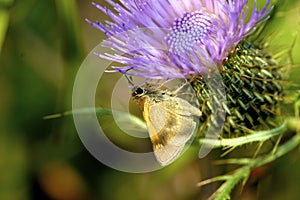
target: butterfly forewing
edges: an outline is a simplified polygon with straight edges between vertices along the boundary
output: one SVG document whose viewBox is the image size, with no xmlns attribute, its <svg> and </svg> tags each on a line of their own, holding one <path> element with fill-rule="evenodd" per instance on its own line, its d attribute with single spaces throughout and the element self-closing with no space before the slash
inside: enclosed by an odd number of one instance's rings
<svg viewBox="0 0 300 200">
<path fill-rule="evenodd" d="M 180 155 L 184 148 L 184 145 L 178 146 L 170 144 L 167 144 L 160 148 L 154 147 L 154 153 L 157 160 L 162 166 L 165 166 L 171 163 L 180 156 Z"/>
<path fill-rule="evenodd" d="M 139 105 L 143 105 L 143 114 L 153 146 L 154 153 L 159 163 L 164 166 L 169 164 L 179 157 L 184 148 L 185 144 L 191 139 L 197 127 L 197 119 L 201 114 L 198 108 L 189 103 L 186 99 L 180 98 L 169 91 L 165 90 L 160 91 L 158 88 L 147 88 L 148 93 L 135 97 Z"/>
</svg>

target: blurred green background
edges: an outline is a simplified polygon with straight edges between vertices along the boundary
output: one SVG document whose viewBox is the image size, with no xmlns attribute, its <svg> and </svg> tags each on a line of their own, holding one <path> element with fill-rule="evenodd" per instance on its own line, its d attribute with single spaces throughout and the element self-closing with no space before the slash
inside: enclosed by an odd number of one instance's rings
<svg viewBox="0 0 300 200">
<path fill-rule="evenodd" d="M 105 38 L 104 34 L 87 24 L 84 19 L 103 21 L 108 18 L 92 6 L 90 1 L 78 0 L 0 0 L 0 177 L 0 200 L 32 199 L 131 199 L 156 200 L 163 199 L 204 199 L 213 192 L 216 185 L 206 186 L 200 189 L 195 186 L 198 181 L 211 177 L 213 165 L 211 161 L 217 157 L 218 153 L 212 152 L 210 156 L 200 161 L 196 159 L 186 160 L 157 172 L 142 174 L 128 174 L 111 169 L 103 165 L 91 156 L 84 148 L 78 137 L 71 117 L 65 117 L 53 120 L 43 120 L 44 116 L 65 111 L 71 109 L 71 93 L 75 74 L 84 58 L 91 50 Z M 297 150 L 262 169 L 266 171 L 260 181 L 250 181 L 243 194 L 243 199 L 300 199 L 300 166 L 299 151 Z M 293 52 L 294 63 L 300 64 L 300 2 L 296 0 L 288 0 L 277 3 L 275 8 L 276 12 L 266 31 L 274 36 L 271 41 L 275 51 L 291 46 L 296 34 L 298 35 Z M 291 74 L 290 81 L 300 83 L 300 70 L 294 67 Z M 291 86 L 289 91 L 294 93 L 299 86 Z M 97 0 L 97 3 L 105 5 L 105 2 Z M 265 1 L 259 1 L 260 6 Z M 106 90 L 109 95 L 110 87 Z"/>
</svg>

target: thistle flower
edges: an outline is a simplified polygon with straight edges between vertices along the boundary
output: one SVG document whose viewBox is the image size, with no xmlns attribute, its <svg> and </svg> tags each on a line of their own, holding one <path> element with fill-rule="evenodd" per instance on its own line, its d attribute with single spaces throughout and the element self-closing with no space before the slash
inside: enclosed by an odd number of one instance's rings
<svg viewBox="0 0 300 200">
<path fill-rule="evenodd" d="M 164 79 L 187 78 L 190 82 L 197 95 L 202 115 L 200 119 L 201 131 L 210 127 L 217 131 L 220 126 L 218 118 L 224 119 L 225 113 L 225 123 L 222 128 L 222 137 L 227 136 L 229 137 L 252 133 L 248 130 L 264 130 L 279 126 L 278 121 L 274 120 L 279 114 L 279 105 L 283 95 L 283 87 L 280 81 L 281 77 L 280 66 L 265 48 L 265 44 L 259 42 L 253 33 L 259 24 L 267 20 L 272 7 L 268 8 L 271 0 L 267 0 L 265 5 L 260 11 L 256 7 L 256 1 L 252 12 L 247 9 L 248 0 L 235 1 L 231 0 L 217 0 L 213 1 L 207 0 L 162 0 L 158 1 L 142 0 L 128 1 L 120 0 L 121 4 L 116 3 L 111 0 L 105 0 L 115 8 L 115 13 L 110 10 L 94 3 L 97 8 L 107 14 L 113 20 L 104 24 L 87 21 L 105 33 L 109 39 L 103 43 L 106 47 L 113 49 L 117 54 L 99 55 L 100 57 L 121 63 L 125 66 L 116 67 L 111 71 L 136 76 L 143 77 L 149 79 Z M 207 74 L 211 74 L 215 72 L 220 73 L 226 94 L 226 101 L 217 98 L 213 98 L 206 82 L 215 85 L 220 85 L 219 80 L 204 78 Z M 212 115 L 213 111 L 212 104 L 223 108 L 226 112 Z M 223 95 L 223 91 L 216 92 Z"/>
<path fill-rule="evenodd" d="M 93 3 L 97 8 L 109 16 L 113 21 L 107 21 L 105 25 L 99 22 L 88 22 L 105 33 L 110 38 L 104 46 L 114 49 L 118 55 L 98 55 L 104 58 L 124 64 L 122 67 L 114 67 L 114 72 L 118 72 L 135 76 L 144 77 L 150 79 L 168 79 L 188 77 L 191 75 L 196 75 L 209 70 L 219 68 L 228 55 L 244 37 L 252 33 L 257 25 L 268 18 L 267 15 L 272 8 L 266 9 L 271 1 L 267 0 L 266 5 L 259 11 L 256 7 L 256 2 L 254 2 L 254 9 L 249 13 L 247 6 L 248 0 L 232 1 L 234 0 L 217 0 L 213 1 L 207 0 L 162 0 L 158 1 L 154 0 L 130 0 L 128 1 L 120 0 L 120 4 L 116 3 L 111 0 L 105 0 L 115 9 L 116 13 L 102 6 Z"/>
</svg>

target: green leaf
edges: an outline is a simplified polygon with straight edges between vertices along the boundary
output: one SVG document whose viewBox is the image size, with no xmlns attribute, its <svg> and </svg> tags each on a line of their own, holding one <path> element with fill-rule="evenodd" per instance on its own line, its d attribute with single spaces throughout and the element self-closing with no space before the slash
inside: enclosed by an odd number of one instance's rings
<svg viewBox="0 0 300 200">
<path fill-rule="evenodd" d="M 113 111 L 109 109 L 105 108 L 98 107 L 96 108 L 85 108 L 72 110 L 61 113 L 45 116 L 44 119 L 53 119 L 76 114 L 85 115 L 87 115 L 95 113 L 100 116 L 112 116 L 117 117 L 117 118 L 122 120 L 123 121 L 119 121 L 119 123 L 136 126 L 146 131 L 147 129 L 146 125 L 143 120 L 129 113 L 121 112 L 117 111 Z"/>
<path fill-rule="evenodd" d="M 270 139 L 275 136 L 282 134 L 287 130 L 287 122 L 285 121 L 282 125 L 276 128 L 268 130 L 260 131 L 253 131 L 251 134 L 234 138 L 225 138 L 215 139 L 201 138 L 199 141 L 200 145 L 204 144 L 213 145 L 214 145 L 214 148 L 227 147 L 225 148 L 231 147 L 235 147 L 254 142 L 262 142 Z"/>
<path fill-rule="evenodd" d="M 0 55 L 1 53 L 2 47 L 4 42 L 8 26 L 9 20 L 9 9 L 13 2 L 13 0 L 1 0 L 0 3 Z"/>
</svg>

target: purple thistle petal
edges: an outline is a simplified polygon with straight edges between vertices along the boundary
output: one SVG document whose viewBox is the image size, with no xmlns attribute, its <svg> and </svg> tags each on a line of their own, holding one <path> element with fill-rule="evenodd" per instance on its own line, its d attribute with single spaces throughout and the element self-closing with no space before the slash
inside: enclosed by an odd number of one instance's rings
<svg viewBox="0 0 300 200">
<path fill-rule="evenodd" d="M 120 0 L 118 4 L 111 0 L 105 0 L 114 8 L 114 12 L 93 2 L 95 7 L 110 17 L 111 21 L 105 23 L 105 25 L 99 22 L 91 22 L 87 20 L 93 27 L 97 28 L 106 34 L 108 38 L 102 45 L 115 51 L 115 54 L 98 55 L 99 57 L 123 64 L 124 66 L 118 67 L 114 67 L 111 71 L 153 79 L 166 79 L 181 78 L 202 73 L 217 68 L 241 40 L 253 32 L 258 24 L 263 22 L 268 19 L 267 15 L 273 8 L 269 8 L 270 0 L 267 1 L 264 7 L 260 11 L 256 7 L 256 1 L 254 1 L 254 7 L 252 11 L 248 12 L 247 4 L 248 0 L 176 0 Z"/>
</svg>

